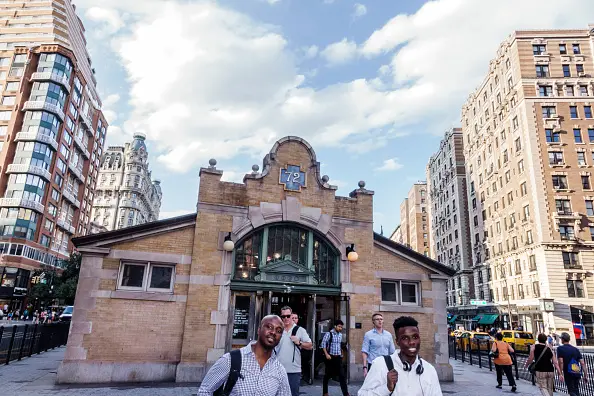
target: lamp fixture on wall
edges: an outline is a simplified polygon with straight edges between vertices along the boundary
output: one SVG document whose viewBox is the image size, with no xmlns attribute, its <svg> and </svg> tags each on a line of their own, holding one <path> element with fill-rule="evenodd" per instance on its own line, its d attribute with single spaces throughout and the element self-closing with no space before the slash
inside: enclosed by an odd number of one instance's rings
<svg viewBox="0 0 594 396">
<path fill-rule="evenodd" d="M 355 250 L 355 246 L 354 244 L 350 244 L 352 245 L 346 247 L 346 251 L 347 259 L 349 262 L 356 262 L 358 259 L 358 254 Z"/>
<path fill-rule="evenodd" d="M 235 245 L 231 238 L 231 232 L 229 232 L 227 236 L 226 235 L 224 241 L 223 245 L 223 249 L 227 252 L 232 252 L 234 249 Z"/>
</svg>

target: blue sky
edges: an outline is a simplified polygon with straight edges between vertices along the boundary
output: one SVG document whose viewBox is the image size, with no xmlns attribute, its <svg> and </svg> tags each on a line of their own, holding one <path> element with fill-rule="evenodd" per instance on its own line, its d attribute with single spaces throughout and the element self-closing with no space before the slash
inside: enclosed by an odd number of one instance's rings
<svg viewBox="0 0 594 396">
<path fill-rule="evenodd" d="M 561 9 L 555 0 L 532 1 L 439 0 L 428 2 L 417 0 L 230 0 L 212 1 L 190 0 L 75 0 L 87 31 L 88 47 L 92 57 L 107 118 L 111 123 L 107 144 L 121 144 L 137 130 L 147 134 L 153 176 L 162 180 L 163 193 L 162 218 L 195 211 L 199 166 L 206 166 L 210 157 L 216 158 L 226 180 L 240 181 L 254 163 L 259 165 L 275 141 L 286 135 L 301 135 L 313 145 L 323 170 L 339 188 L 338 195 L 348 195 L 362 179 L 375 194 L 375 229 L 389 234 L 399 222 L 399 205 L 413 182 L 425 179 L 425 166 L 447 128 L 458 126 L 461 106 L 483 77 L 499 45 L 514 30 L 542 28 L 586 28 L 594 11 L 594 2 L 587 0 L 567 0 Z"/>
</svg>

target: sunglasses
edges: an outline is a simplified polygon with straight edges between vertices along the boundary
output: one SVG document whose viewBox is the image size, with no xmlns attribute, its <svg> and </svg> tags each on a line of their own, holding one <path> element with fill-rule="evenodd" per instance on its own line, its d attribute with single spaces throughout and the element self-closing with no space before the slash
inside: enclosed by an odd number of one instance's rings
<svg viewBox="0 0 594 396">
<path fill-rule="evenodd" d="M 292 316 L 290 315 L 281 315 L 280 317 L 284 319 L 285 318 L 289 318 Z"/>
</svg>

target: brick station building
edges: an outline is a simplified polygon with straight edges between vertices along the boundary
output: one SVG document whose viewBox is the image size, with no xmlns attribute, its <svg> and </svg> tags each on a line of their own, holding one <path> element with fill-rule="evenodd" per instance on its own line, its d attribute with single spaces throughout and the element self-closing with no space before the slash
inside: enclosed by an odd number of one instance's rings
<svg viewBox="0 0 594 396">
<path fill-rule="evenodd" d="M 382 312 L 390 332 L 392 320 L 401 315 L 413 315 L 419 322 L 423 340 L 421 356 L 434 364 L 442 380 L 453 380 L 453 372 L 448 360 L 445 290 L 447 277 L 453 274 L 452 270 L 387 238 L 373 232 L 373 192 L 366 189 L 364 181 L 347 197 L 335 196 L 336 190 L 320 172 L 320 166 L 312 147 L 300 137 L 285 137 L 277 142 L 264 160 L 262 172 L 255 165 L 242 184 L 221 181 L 222 172 L 211 159 L 209 167 L 201 169 L 197 213 L 113 231 L 76 238 L 74 242 L 83 256 L 75 307 L 66 354 L 58 373 L 59 383 L 78 383 L 163 381 L 200 382 L 210 366 L 225 352 L 245 345 L 254 338 L 259 321 L 266 314 L 279 313 L 280 307 L 287 304 L 293 307 L 316 344 L 313 364 L 306 368 L 314 373 L 319 363 L 319 344 L 324 332 L 328 331 L 334 318 L 344 320 L 347 345 L 344 362 L 351 380 L 363 380 L 361 349 L 364 333 L 371 328 L 371 313 Z M 357 251 L 358 261 L 347 260 L 347 250 L 352 247 Z"/>
</svg>

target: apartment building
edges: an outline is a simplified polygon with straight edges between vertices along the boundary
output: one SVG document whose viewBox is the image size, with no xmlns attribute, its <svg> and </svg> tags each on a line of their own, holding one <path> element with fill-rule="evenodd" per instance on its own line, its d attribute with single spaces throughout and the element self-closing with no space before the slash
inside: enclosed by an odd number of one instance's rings
<svg viewBox="0 0 594 396">
<path fill-rule="evenodd" d="M 414 184 L 410 190 L 407 197 L 403 201 L 400 206 L 400 230 L 396 229 L 392 234 L 391 238 L 393 241 L 396 235 L 401 239 L 400 243 L 426 256 L 429 256 L 429 228 L 427 208 L 427 182 L 421 181 Z"/>
<path fill-rule="evenodd" d="M 122 146 L 109 146 L 102 159 L 101 167 L 93 205 L 92 222 L 94 230 L 101 230 L 101 226 L 106 230 L 114 230 L 158 220 L 162 197 L 162 193 L 159 180 L 153 180 L 149 166 L 147 148 L 145 142 L 146 136 L 141 133 L 136 133 L 131 141 Z"/>
<path fill-rule="evenodd" d="M 402 233 L 402 229 L 400 225 L 398 225 L 391 235 L 390 237 L 390 241 L 391 240 L 401 244 L 404 244 Z"/>
<path fill-rule="evenodd" d="M 456 270 L 456 274 L 448 281 L 446 301 L 451 314 L 463 313 L 451 308 L 469 306 L 470 300 L 474 298 L 474 282 L 472 266 L 472 257 L 469 228 L 465 162 L 464 157 L 463 136 L 461 128 L 453 128 L 445 133 L 444 137 L 441 141 L 439 149 L 430 159 L 427 165 L 428 216 L 430 227 L 430 254 L 435 260 Z"/>
<path fill-rule="evenodd" d="M 593 25 L 587 29 L 563 30 L 516 31 L 499 46 L 496 58 L 490 62 L 488 74 L 463 107 L 462 117 L 468 188 L 470 227 L 473 254 L 475 293 L 477 297 L 489 302 L 484 311 L 479 309 L 475 318 L 479 322 L 487 313 L 495 313 L 503 328 L 520 326 L 531 331 L 568 331 L 593 337 L 592 319 L 594 291 L 594 195 L 592 175 L 594 171 L 594 121 L 591 108 L 594 100 Z"/>
<path fill-rule="evenodd" d="M 83 26 L 70 0 L 48 1 L 0 1 L 0 158 L 0 305 L 9 304 L 11 309 L 23 306 L 32 270 L 51 267 L 60 268 L 72 249 L 71 237 L 85 234 L 89 226 L 92 199 L 107 126 L 96 89 L 96 81 L 87 50 Z"/>
</svg>

